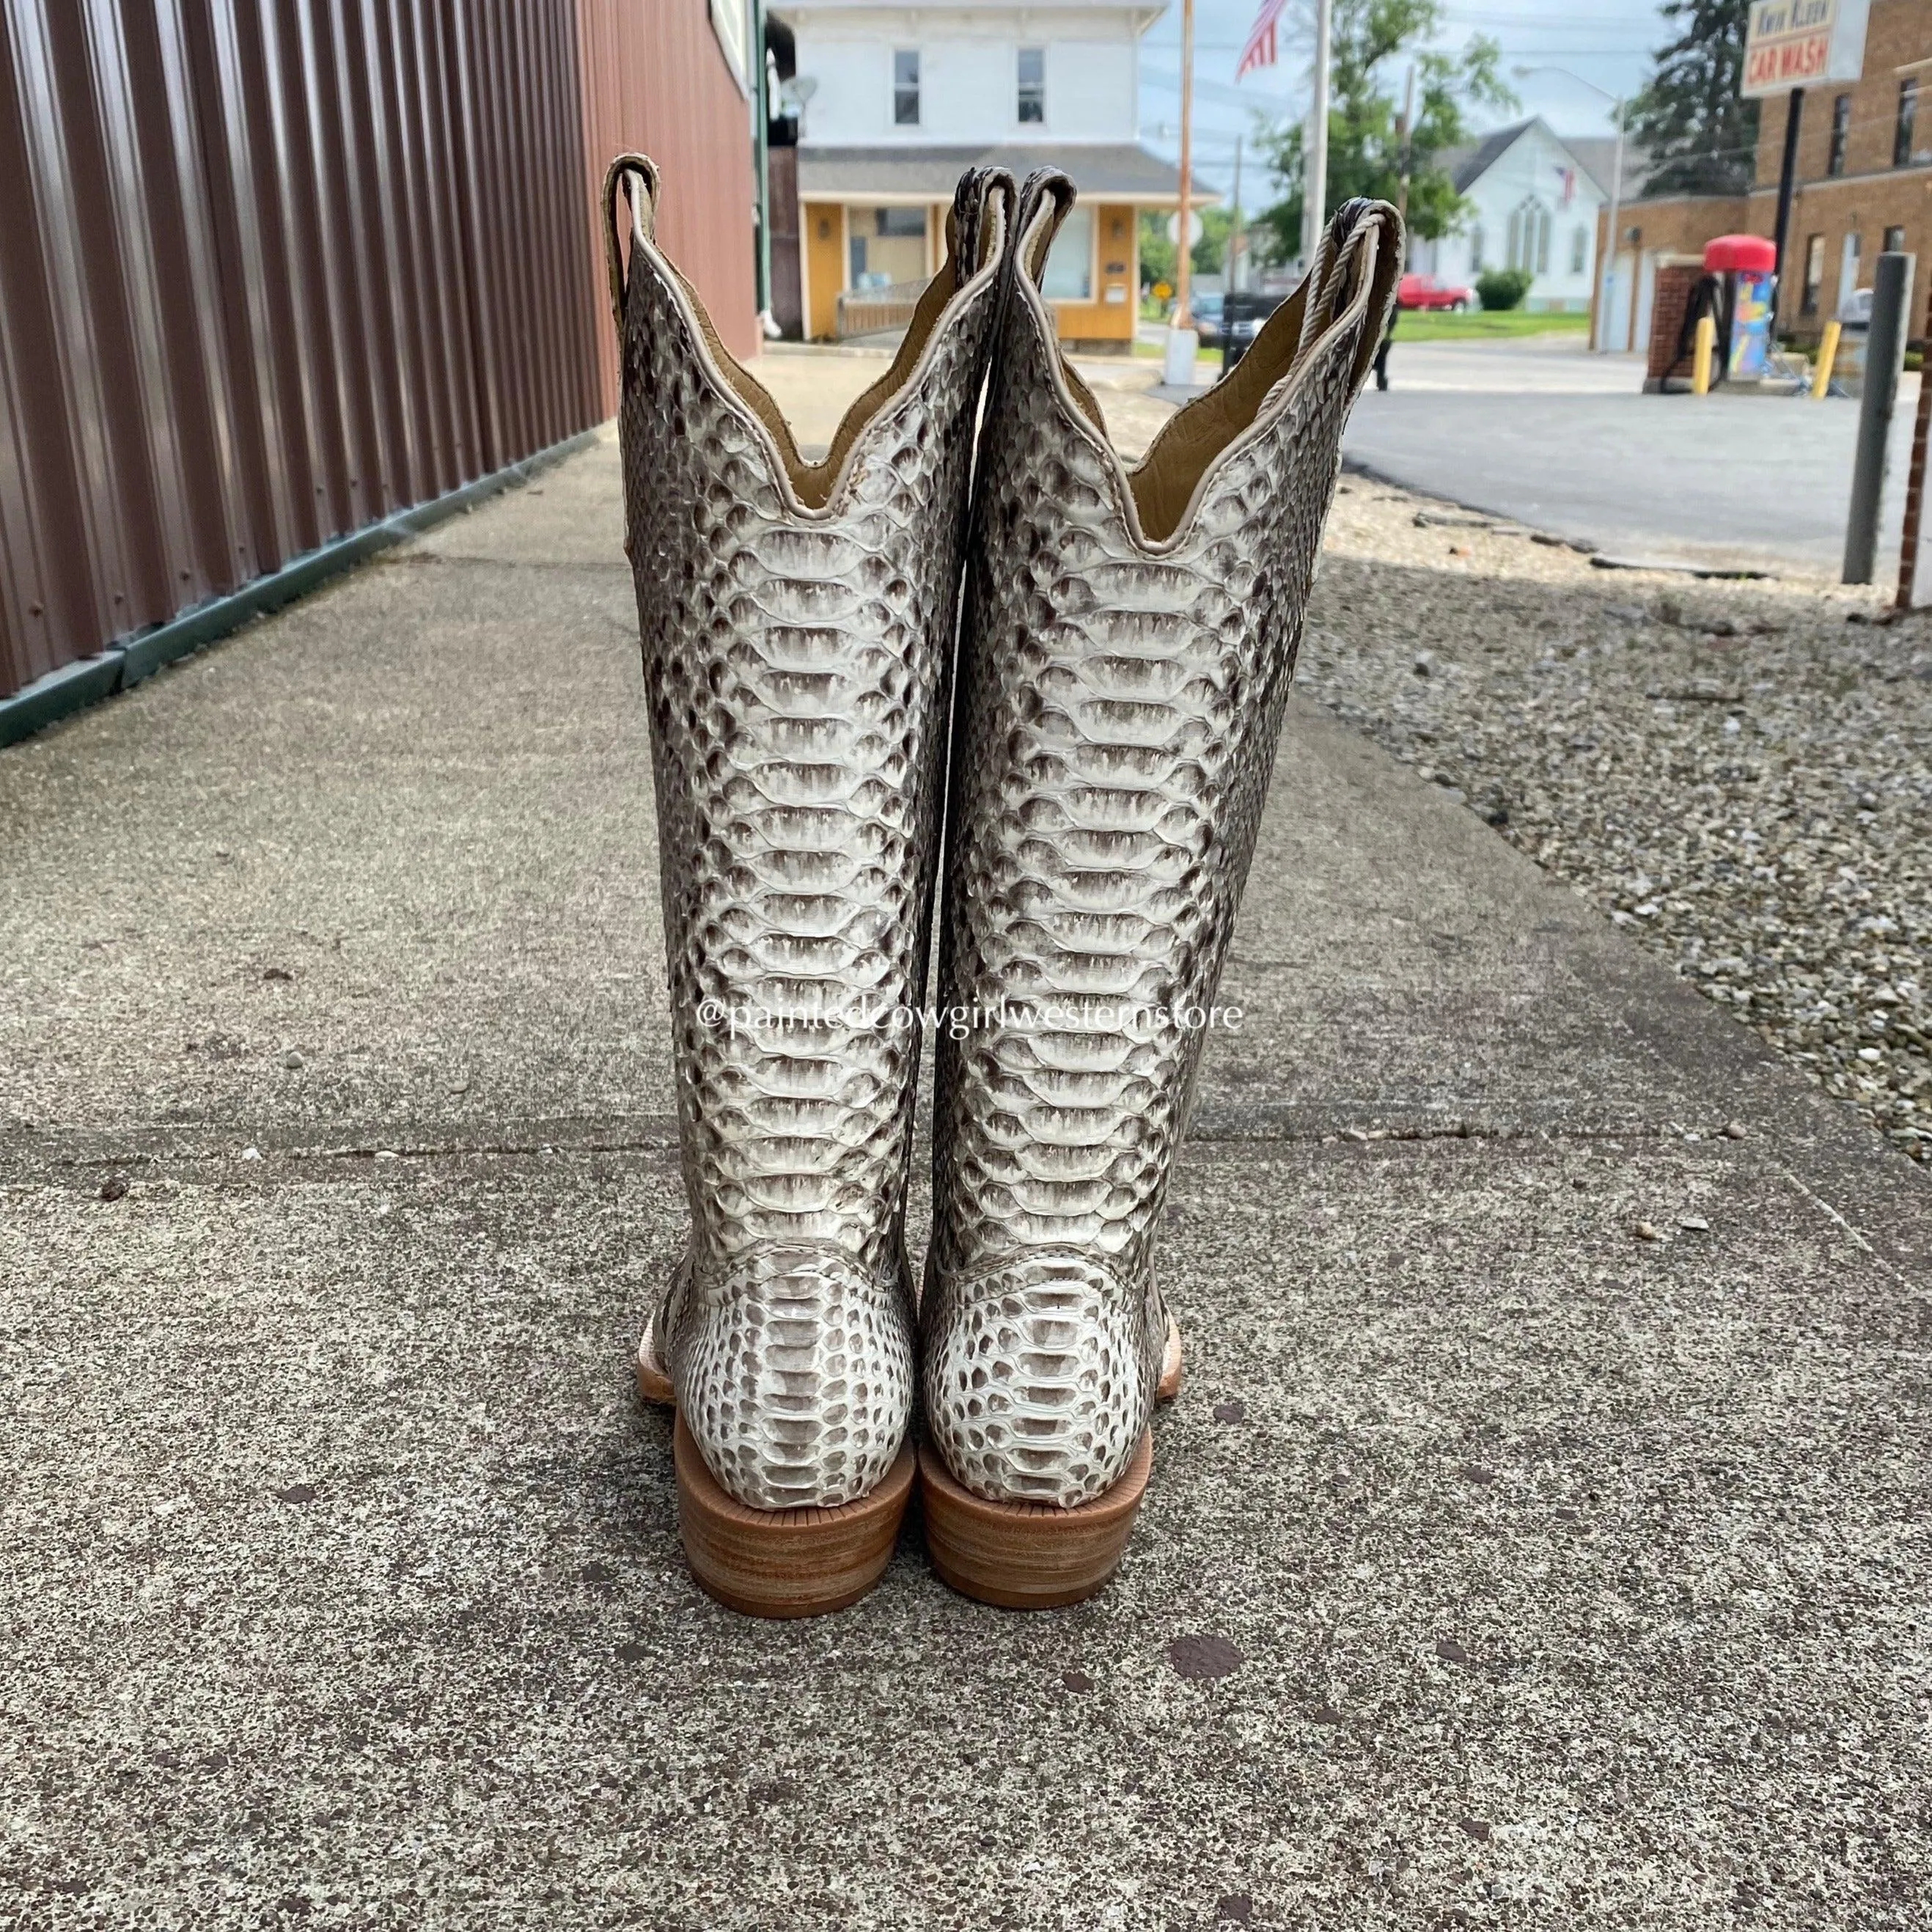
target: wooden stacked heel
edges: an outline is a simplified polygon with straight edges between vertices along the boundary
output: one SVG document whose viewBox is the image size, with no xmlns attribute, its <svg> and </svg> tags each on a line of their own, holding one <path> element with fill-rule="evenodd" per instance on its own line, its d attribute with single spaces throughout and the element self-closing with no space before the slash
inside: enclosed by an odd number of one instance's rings
<svg viewBox="0 0 1932 1932">
<path fill-rule="evenodd" d="M 693 1577 L 713 1598 L 741 1613 L 770 1618 L 794 1618 L 824 1614 L 847 1607 L 875 1586 L 889 1562 L 914 1483 L 914 1457 L 910 1445 L 904 1446 L 880 1486 L 859 1501 L 839 1508 L 754 1510 L 730 1496 L 708 1470 L 680 1414 L 676 1422 L 674 1442 L 682 1540 Z"/>
<path fill-rule="evenodd" d="M 952 1477 L 937 1450 L 923 1444 L 918 1456 L 926 1540 L 934 1570 L 952 1588 L 986 1604 L 1014 1609 L 1046 1609 L 1081 1602 L 1100 1589 L 1118 1569 L 1152 1468 L 1150 1431 L 1143 1436 L 1125 1474 L 1105 1495 L 1078 1508 L 991 1502 L 968 1491 Z"/>
<path fill-rule="evenodd" d="M 1102 1588 L 1118 1567 L 1152 1468 L 1152 1432 L 1144 1434 L 1124 1474 L 1105 1495 L 1076 1510 L 989 1502 L 963 1488 L 932 1448 L 904 1446 L 880 1486 L 859 1502 L 834 1509 L 753 1510 L 733 1498 L 711 1474 L 680 1414 L 674 1422 L 674 1447 L 682 1538 L 692 1577 L 712 1598 L 743 1614 L 772 1618 L 806 1618 L 846 1608 L 874 1587 L 890 1562 L 917 1470 L 929 1553 L 936 1573 L 955 1590 L 997 1606 L 1024 1609 L 1058 1607 L 1082 1601 Z M 647 1403 L 675 1408 L 675 1393 L 646 1336 L 635 1362 L 638 1394 Z M 1156 1399 L 1170 1400 L 1180 1388 L 1182 1364 L 1180 1331 L 1170 1321 Z"/>
<path fill-rule="evenodd" d="M 680 1413 L 674 1423 L 674 1448 L 682 1539 L 693 1579 L 713 1598 L 741 1614 L 782 1620 L 826 1614 L 848 1606 L 874 1587 L 890 1562 L 913 1486 L 916 1459 L 909 1444 L 903 1448 L 880 1485 L 860 1501 L 838 1508 L 759 1510 L 746 1507 L 730 1496 L 712 1476 Z M 671 1385 L 646 1346 L 637 1360 L 639 1394 L 647 1401 L 669 1406 L 674 1400 Z"/>
<path fill-rule="evenodd" d="M 1106 1494 L 1076 1509 L 990 1502 L 967 1490 L 948 1471 L 942 1456 L 929 1444 L 921 1445 L 919 1462 L 926 1538 L 933 1568 L 944 1581 L 962 1593 L 1002 1608 L 1037 1609 L 1063 1606 L 1084 1600 L 1105 1586 L 1119 1565 L 1152 1469 L 1151 1431 L 1144 1435 L 1125 1473 Z M 1180 1332 L 1169 1318 L 1156 1400 L 1171 1400 L 1181 1388 L 1183 1362 Z"/>
</svg>

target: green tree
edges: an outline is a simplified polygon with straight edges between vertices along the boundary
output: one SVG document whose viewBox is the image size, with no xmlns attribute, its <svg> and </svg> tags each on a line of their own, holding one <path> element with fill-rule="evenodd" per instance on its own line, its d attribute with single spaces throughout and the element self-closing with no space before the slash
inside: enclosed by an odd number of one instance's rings
<svg viewBox="0 0 1932 1932">
<path fill-rule="evenodd" d="M 1142 210 L 1138 222 L 1138 251 L 1140 280 L 1144 288 L 1160 281 L 1173 286 L 1177 268 L 1177 250 L 1167 231 L 1171 215 L 1166 211 Z M 1208 206 L 1197 211 L 1203 230 L 1190 250 L 1190 269 L 1194 275 L 1220 274 L 1223 266 L 1228 236 L 1232 224 L 1231 210 Z"/>
<path fill-rule="evenodd" d="M 1389 70 L 1395 57 L 1409 50 L 1415 71 L 1415 112 L 1408 140 L 1407 223 L 1413 234 L 1432 238 L 1454 231 L 1466 210 L 1449 172 L 1436 160 L 1442 152 L 1472 138 L 1466 112 L 1477 107 L 1507 111 L 1517 102 L 1501 77 L 1501 50 L 1492 38 L 1473 36 L 1459 55 L 1420 49 L 1418 44 L 1438 37 L 1445 24 L 1442 0 L 1334 0 L 1332 33 L 1328 170 L 1324 218 L 1345 200 L 1361 195 L 1395 201 L 1404 164 L 1396 77 Z M 1298 124 L 1279 124 L 1258 129 L 1258 144 L 1285 192 L 1258 218 L 1257 229 L 1266 232 L 1270 259 L 1283 262 L 1300 256 L 1306 178 L 1303 129 Z"/>
<path fill-rule="evenodd" d="M 1739 98 L 1750 0 L 1665 0 L 1660 14 L 1678 31 L 1676 38 L 1655 53 L 1655 70 L 1629 110 L 1626 135 L 1645 150 L 1648 164 L 1644 190 L 1652 194 L 1743 194 L 1753 185 L 1760 103 Z"/>
</svg>

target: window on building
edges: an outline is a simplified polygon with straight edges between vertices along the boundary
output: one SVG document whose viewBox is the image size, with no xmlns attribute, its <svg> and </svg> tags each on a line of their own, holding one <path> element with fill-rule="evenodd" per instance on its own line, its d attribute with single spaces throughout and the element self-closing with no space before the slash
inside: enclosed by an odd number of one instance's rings
<svg viewBox="0 0 1932 1932">
<path fill-rule="evenodd" d="M 1824 236 L 1821 234 L 1813 234 L 1806 238 L 1800 305 L 1801 314 L 1809 315 L 1816 314 L 1822 279 L 1824 253 Z"/>
<path fill-rule="evenodd" d="M 1473 274 L 1480 272 L 1484 266 L 1484 235 L 1481 224 L 1472 224 L 1469 231 L 1469 272 Z"/>
<path fill-rule="evenodd" d="M 1531 196 L 1510 213 L 1508 222 L 1506 256 L 1507 266 L 1538 274 L 1548 272 L 1552 220 L 1550 209 L 1538 199 Z"/>
<path fill-rule="evenodd" d="M 1040 280 L 1041 291 L 1048 298 L 1064 301 L 1089 301 L 1093 298 L 1094 235 L 1094 209 L 1091 206 L 1076 206 L 1067 215 L 1052 244 Z"/>
<path fill-rule="evenodd" d="M 1845 171 L 1846 146 L 1851 115 L 1851 95 L 1843 93 L 1834 98 L 1826 170 L 1828 176 L 1841 176 Z"/>
<path fill-rule="evenodd" d="M 1588 235 L 1587 227 L 1580 223 L 1574 230 L 1570 256 L 1569 272 L 1572 277 L 1581 276 L 1586 272 L 1588 246 Z"/>
<path fill-rule="evenodd" d="M 1841 314 L 1859 284 L 1862 244 L 1862 234 L 1856 231 L 1848 231 L 1843 238 L 1840 277 L 1838 292 L 1838 309 Z"/>
<path fill-rule="evenodd" d="M 1890 253 L 1905 252 L 1905 229 L 1901 224 L 1886 227 L 1883 231 L 1882 251 Z"/>
<path fill-rule="evenodd" d="M 920 56 L 918 50 L 896 50 L 893 56 L 893 118 L 896 126 L 916 126 L 920 124 Z"/>
<path fill-rule="evenodd" d="M 1892 159 L 1894 166 L 1904 166 L 1910 164 L 1914 152 L 1918 79 L 1915 76 L 1905 78 L 1900 83 L 1897 110 Z"/>
<path fill-rule="evenodd" d="M 1044 49 L 1036 47 L 1021 47 L 1018 51 L 1017 120 L 1022 124 L 1044 124 L 1046 85 Z"/>
<path fill-rule="evenodd" d="M 848 210 L 850 286 L 856 290 L 922 282 L 928 273 L 926 260 L 927 216 L 924 207 L 854 207 Z"/>
</svg>

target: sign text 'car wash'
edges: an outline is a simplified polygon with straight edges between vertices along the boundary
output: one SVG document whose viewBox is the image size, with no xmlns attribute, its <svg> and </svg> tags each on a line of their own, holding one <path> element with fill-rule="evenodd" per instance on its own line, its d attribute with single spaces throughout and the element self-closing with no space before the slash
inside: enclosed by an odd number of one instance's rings
<svg viewBox="0 0 1932 1932">
<path fill-rule="evenodd" d="M 1870 0 L 1756 0 L 1749 13 L 1742 93 L 1747 97 L 1774 94 L 1825 82 L 1856 80 L 1862 72 Z"/>
</svg>

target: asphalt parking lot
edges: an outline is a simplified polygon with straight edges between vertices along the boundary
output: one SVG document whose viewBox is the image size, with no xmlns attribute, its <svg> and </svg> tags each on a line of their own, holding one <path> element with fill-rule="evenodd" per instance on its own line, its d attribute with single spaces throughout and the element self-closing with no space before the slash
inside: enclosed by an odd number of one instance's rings
<svg viewBox="0 0 1932 1932">
<path fill-rule="evenodd" d="M 1840 567 L 1858 410 L 1854 400 L 1718 393 L 1706 398 L 1642 395 L 1641 358 L 1591 355 L 1580 332 L 1487 343 L 1404 342 L 1397 330 L 1387 394 L 1370 388 L 1356 407 L 1344 444 L 1347 460 L 1393 481 L 1619 553 L 1837 578 Z M 1904 378 L 1892 431 L 1890 476 L 1882 517 L 1878 581 L 1894 580 L 1918 377 Z"/>
</svg>

